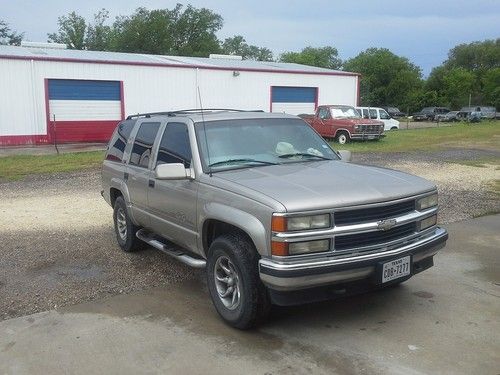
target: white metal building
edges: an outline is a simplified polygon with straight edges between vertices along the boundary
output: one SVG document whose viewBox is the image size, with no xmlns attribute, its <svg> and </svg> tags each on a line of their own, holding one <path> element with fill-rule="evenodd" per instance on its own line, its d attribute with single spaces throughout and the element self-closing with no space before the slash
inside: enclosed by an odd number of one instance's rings
<svg viewBox="0 0 500 375">
<path fill-rule="evenodd" d="M 203 107 L 214 108 L 258 109 L 268 111 L 293 113 L 312 113 L 319 104 L 340 104 L 357 105 L 359 96 L 359 74 L 332 70 L 295 64 L 242 60 L 229 57 L 201 58 L 71 50 L 37 47 L 0 46 L 0 146 L 62 142 L 107 141 L 117 123 L 128 114 Z"/>
</svg>

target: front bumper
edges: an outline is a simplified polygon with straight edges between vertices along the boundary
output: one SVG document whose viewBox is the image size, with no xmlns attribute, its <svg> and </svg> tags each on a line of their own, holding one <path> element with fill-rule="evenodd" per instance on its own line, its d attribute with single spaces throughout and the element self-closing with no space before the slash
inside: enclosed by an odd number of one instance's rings
<svg viewBox="0 0 500 375">
<path fill-rule="evenodd" d="M 371 278 L 375 274 L 377 263 L 410 255 L 414 265 L 427 258 L 433 257 L 440 249 L 444 247 L 449 236 L 445 229 L 437 227 L 431 235 L 407 245 L 387 251 L 354 256 L 350 257 L 336 258 L 311 262 L 291 263 L 280 263 L 270 258 L 264 258 L 259 261 L 259 271 L 262 282 L 270 289 L 280 291 L 292 291 L 333 284 L 338 284 Z"/>
<path fill-rule="evenodd" d="M 359 133 L 352 133 L 350 137 L 351 139 L 356 140 L 374 140 L 379 139 L 385 137 L 385 134 L 381 134 Z"/>
</svg>

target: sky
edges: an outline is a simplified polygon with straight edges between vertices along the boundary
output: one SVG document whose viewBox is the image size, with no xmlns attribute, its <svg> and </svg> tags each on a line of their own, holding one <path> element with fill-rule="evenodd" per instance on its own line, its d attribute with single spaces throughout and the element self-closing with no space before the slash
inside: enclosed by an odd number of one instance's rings
<svg viewBox="0 0 500 375">
<path fill-rule="evenodd" d="M 281 0 L 192 0 L 188 3 L 196 7 L 207 7 L 224 17 L 224 27 L 217 35 L 222 39 L 235 35 L 243 35 L 248 43 L 269 48 L 277 55 L 285 51 L 297 51 L 306 46 L 333 46 L 337 48 L 342 59 L 347 59 L 370 47 L 382 47 L 407 58 L 422 69 L 424 76 L 428 75 L 432 68 L 446 60 L 448 51 L 458 44 L 500 37 L 500 0 L 419 0 L 415 1 L 399 0 L 357 0 L 345 1 L 311 0 L 307 1 Z M 109 10 L 112 17 L 131 14 L 139 6 L 151 9 L 172 8 L 180 1 L 152 0 L 85 0 L 81 1 L 39 0 L 0 0 L 0 18 L 8 22 L 12 29 L 25 33 L 25 39 L 32 41 L 46 41 L 47 33 L 57 31 L 57 17 L 75 11 L 90 20 L 96 12 L 103 7 Z"/>
</svg>

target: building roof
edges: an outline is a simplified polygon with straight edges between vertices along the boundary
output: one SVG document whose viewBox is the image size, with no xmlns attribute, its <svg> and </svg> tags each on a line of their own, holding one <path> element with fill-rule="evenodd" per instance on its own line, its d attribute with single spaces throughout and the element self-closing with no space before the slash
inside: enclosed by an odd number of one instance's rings
<svg viewBox="0 0 500 375">
<path fill-rule="evenodd" d="M 268 62 L 249 60 L 240 60 L 230 59 L 155 55 L 132 53 L 111 52 L 46 48 L 32 47 L 4 46 L 0 45 L 0 59 L 16 59 L 50 61 L 107 64 L 130 65 L 157 66 L 222 70 L 229 70 L 286 73 L 306 74 L 358 76 L 358 73 L 347 72 L 292 63 Z"/>
</svg>

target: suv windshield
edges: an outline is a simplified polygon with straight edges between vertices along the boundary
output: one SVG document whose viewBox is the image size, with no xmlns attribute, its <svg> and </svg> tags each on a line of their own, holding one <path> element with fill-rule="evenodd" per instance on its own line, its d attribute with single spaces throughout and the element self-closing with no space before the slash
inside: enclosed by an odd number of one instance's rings
<svg viewBox="0 0 500 375">
<path fill-rule="evenodd" d="M 355 107 L 347 106 L 332 106 L 331 108 L 330 106 L 331 112 L 331 114 L 333 118 L 361 118 L 358 112 L 353 108 Z"/>
<path fill-rule="evenodd" d="M 322 138 L 302 120 L 298 119 L 236 119 L 232 120 L 208 121 L 204 123 L 196 123 L 195 127 L 200 154 L 205 172 L 241 168 L 256 167 L 277 164 L 284 164 L 297 162 L 329 160 L 339 160 L 338 156 Z"/>
</svg>

